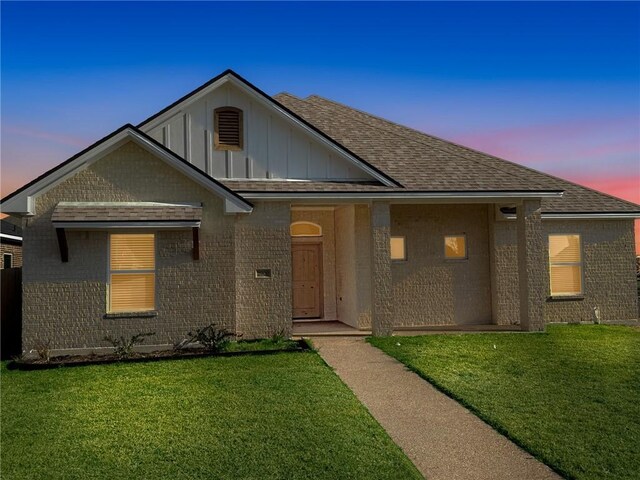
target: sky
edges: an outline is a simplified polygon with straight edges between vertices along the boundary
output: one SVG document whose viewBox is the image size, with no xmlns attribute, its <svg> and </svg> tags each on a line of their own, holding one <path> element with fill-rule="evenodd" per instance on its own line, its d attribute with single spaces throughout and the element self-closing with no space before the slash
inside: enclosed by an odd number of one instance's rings
<svg viewBox="0 0 640 480">
<path fill-rule="evenodd" d="M 318 94 L 426 132 L 640 203 L 640 2 L 553 2 L 337 3 L 83 2 L 1 2 L 1 139 L 0 188 L 2 197 L 124 124 L 137 123 L 229 67 L 271 95 L 284 90 L 303 97 Z M 636 246 L 640 253 L 640 229 L 636 224 Z"/>
</svg>

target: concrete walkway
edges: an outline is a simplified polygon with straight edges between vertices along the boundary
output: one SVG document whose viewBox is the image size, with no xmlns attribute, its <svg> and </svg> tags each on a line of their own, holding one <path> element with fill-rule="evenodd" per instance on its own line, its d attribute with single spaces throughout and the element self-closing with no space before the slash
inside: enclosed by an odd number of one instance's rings
<svg viewBox="0 0 640 480">
<path fill-rule="evenodd" d="M 450 480 L 459 479 L 490 480 L 509 479 L 535 480 L 544 479 L 561 479 L 557 474 L 490 427 L 458 403 L 437 390 L 427 382 L 414 373 L 407 370 L 402 364 L 365 342 L 363 338 L 349 337 L 314 337 L 312 341 L 322 357 L 336 372 L 412 461 L 424 476 L 430 480 L 445 479 Z"/>
</svg>

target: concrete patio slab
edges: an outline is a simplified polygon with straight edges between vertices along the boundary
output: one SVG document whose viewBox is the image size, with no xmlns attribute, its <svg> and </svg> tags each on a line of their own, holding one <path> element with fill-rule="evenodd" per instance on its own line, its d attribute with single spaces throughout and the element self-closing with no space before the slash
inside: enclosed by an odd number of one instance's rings
<svg viewBox="0 0 640 480">
<path fill-rule="evenodd" d="M 523 479 L 530 480 L 557 479 L 561 477 L 502 435 L 497 432 L 455 401 L 445 395 L 414 373 L 409 371 L 399 362 L 357 337 L 314 337 L 313 342 L 323 359 L 330 365 L 413 462 L 423 475 L 431 480 L 443 479 L 452 480 L 472 479 L 477 480 Z"/>
</svg>

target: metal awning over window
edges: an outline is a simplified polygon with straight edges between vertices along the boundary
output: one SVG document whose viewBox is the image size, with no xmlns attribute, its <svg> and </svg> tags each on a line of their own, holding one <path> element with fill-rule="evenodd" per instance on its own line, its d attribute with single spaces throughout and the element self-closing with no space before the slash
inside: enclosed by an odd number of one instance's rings
<svg viewBox="0 0 640 480">
<path fill-rule="evenodd" d="M 199 256 L 199 229 L 202 217 L 202 204 L 196 203 L 123 202 L 59 202 L 54 210 L 51 219 L 56 230 L 62 262 L 68 261 L 68 249 L 65 231 L 69 229 L 82 230 L 127 229 L 193 229 L 193 258 L 197 260 Z"/>
<path fill-rule="evenodd" d="M 95 228 L 160 228 L 199 227 L 202 216 L 202 205 L 190 203 L 125 202 L 60 202 L 55 208 L 51 218 L 56 228 L 82 229 Z"/>
</svg>

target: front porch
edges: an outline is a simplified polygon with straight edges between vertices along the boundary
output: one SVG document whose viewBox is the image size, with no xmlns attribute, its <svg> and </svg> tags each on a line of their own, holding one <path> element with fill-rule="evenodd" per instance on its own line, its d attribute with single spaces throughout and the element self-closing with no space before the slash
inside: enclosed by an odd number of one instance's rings
<svg viewBox="0 0 640 480">
<path fill-rule="evenodd" d="M 541 330 L 544 324 L 543 313 L 548 281 L 539 200 L 517 199 L 517 220 L 511 221 L 500 215 L 501 202 L 394 203 L 390 202 L 346 203 L 330 205 L 297 204 L 291 205 L 292 301 L 293 336 L 326 335 L 400 335 L 430 333 Z M 450 238 L 459 241 L 453 248 L 463 248 L 452 257 L 448 254 Z"/>
</svg>

